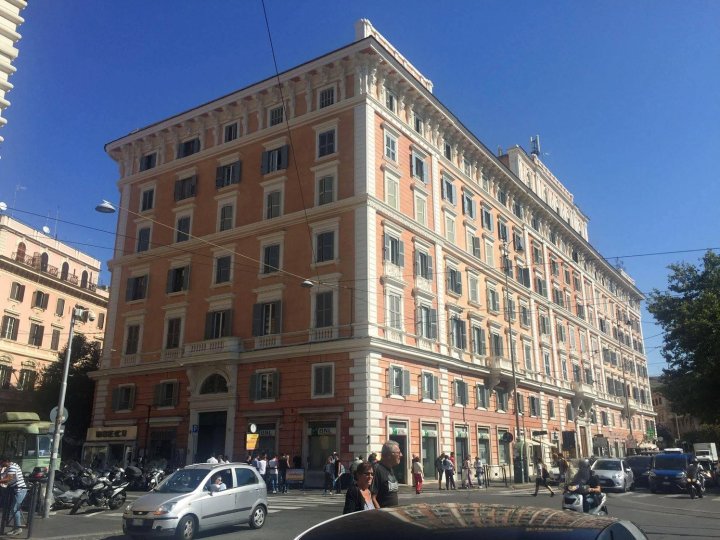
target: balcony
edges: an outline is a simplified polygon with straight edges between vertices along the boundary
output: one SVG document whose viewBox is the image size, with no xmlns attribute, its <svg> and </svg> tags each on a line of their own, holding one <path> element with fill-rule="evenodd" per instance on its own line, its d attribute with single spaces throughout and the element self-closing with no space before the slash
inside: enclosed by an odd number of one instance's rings
<svg viewBox="0 0 720 540">
<path fill-rule="evenodd" d="M 590 411 L 596 401 L 597 395 L 593 385 L 578 381 L 574 381 L 572 384 L 572 389 L 575 394 L 572 400 L 574 406 L 577 408 L 581 406 L 584 411 Z"/>
<path fill-rule="evenodd" d="M 242 352 L 243 348 L 241 339 L 237 337 L 226 337 L 191 343 L 185 345 L 182 351 L 182 357 L 192 357 L 203 356 L 212 354 L 231 353 L 237 353 Z"/>
<path fill-rule="evenodd" d="M 640 411 L 640 404 L 635 400 L 631 398 L 628 398 L 627 403 L 627 408 L 630 416 L 634 415 Z"/>
<path fill-rule="evenodd" d="M 261 349 L 275 347 L 280 346 L 282 343 L 281 336 L 278 334 L 270 334 L 272 335 L 259 336 L 255 338 L 254 349 Z"/>
<path fill-rule="evenodd" d="M 309 339 L 312 342 L 317 342 L 328 341 L 332 340 L 337 339 L 338 335 L 338 328 L 333 326 L 316 328 L 310 330 Z"/>
<path fill-rule="evenodd" d="M 64 281 L 76 286 L 81 285 L 79 286 L 94 292 L 97 288 L 97 284 L 89 281 L 81 282 L 77 275 L 72 275 L 64 274 L 56 267 L 43 262 L 41 256 L 37 254 L 32 256 L 28 256 L 22 253 L 12 252 L 12 259 L 35 270 L 59 280 Z"/>
<path fill-rule="evenodd" d="M 512 374 L 512 362 L 507 358 L 500 356 L 490 356 L 488 360 L 487 364 L 490 369 L 489 378 L 489 386 L 493 388 L 502 382 L 512 382 L 513 379 Z M 521 379 L 520 374 L 516 374 L 518 380 Z"/>
<path fill-rule="evenodd" d="M 140 363 L 140 354 L 127 354 L 121 356 L 120 361 L 120 367 L 126 367 L 135 366 Z"/>
</svg>

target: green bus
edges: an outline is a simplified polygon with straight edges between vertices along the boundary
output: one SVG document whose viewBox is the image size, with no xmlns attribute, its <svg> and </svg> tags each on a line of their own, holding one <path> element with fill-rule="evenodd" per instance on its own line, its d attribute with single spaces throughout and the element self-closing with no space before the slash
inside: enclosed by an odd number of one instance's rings
<svg viewBox="0 0 720 540">
<path fill-rule="evenodd" d="M 22 468 L 23 473 L 27 474 L 31 473 L 34 467 L 49 467 L 52 444 L 52 435 L 50 431 L 53 425 L 50 421 L 41 421 L 38 415 L 32 412 L 1 412 L 0 417 L 0 455 L 8 457 Z"/>
</svg>

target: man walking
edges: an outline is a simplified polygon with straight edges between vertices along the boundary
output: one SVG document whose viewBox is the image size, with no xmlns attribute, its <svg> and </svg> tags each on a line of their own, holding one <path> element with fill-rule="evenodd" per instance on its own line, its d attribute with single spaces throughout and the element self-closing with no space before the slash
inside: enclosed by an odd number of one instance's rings
<svg viewBox="0 0 720 540">
<path fill-rule="evenodd" d="M 11 461 L 9 457 L 4 456 L 0 458 L 0 468 L 4 469 L 4 473 L 0 478 L 0 484 L 7 485 L 8 495 L 11 499 L 10 504 L 10 513 L 13 517 L 14 528 L 6 534 L 9 536 L 15 536 L 21 534 L 22 518 L 20 507 L 27 493 L 27 487 L 24 480 L 22 471 L 19 465 Z"/>
<path fill-rule="evenodd" d="M 371 490 L 373 499 L 377 507 L 382 508 L 398 506 L 398 494 L 399 484 L 393 472 L 393 467 L 399 465 L 402 457 L 402 453 L 397 442 L 393 441 L 388 441 L 383 444 L 381 451 L 381 461 L 376 465 L 375 474 Z"/>
<path fill-rule="evenodd" d="M 554 496 L 554 492 L 548 484 L 549 473 L 545 465 L 542 461 L 538 461 L 537 467 L 536 482 L 535 491 L 533 496 L 537 496 L 539 489 L 541 485 L 548 489 L 550 492 L 551 497 Z"/>
<path fill-rule="evenodd" d="M 438 474 L 439 484 L 438 486 L 439 490 L 442 490 L 443 476 L 444 472 L 443 465 L 443 461 L 445 457 L 445 453 L 441 453 L 435 460 L 435 469 Z"/>
</svg>

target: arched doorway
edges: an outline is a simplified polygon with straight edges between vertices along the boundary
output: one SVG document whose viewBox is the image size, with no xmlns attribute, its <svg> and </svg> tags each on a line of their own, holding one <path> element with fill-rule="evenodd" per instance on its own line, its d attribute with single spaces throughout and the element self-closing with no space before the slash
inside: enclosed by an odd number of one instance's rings
<svg viewBox="0 0 720 540">
<path fill-rule="evenodd" d="M 61 271 L 61 280 L 66 280 L 68 279 L 69 269 L 69 265 L 66 261 L 62 264 Z"/>
<path fill-rule="evenodd" d="M 227 421 L 227 411 L 223 410 L 217 411 L 198 412 L 198 429 L 195 462 L 204 462 L 211 456 L 215 456 L 220 453 L 224 453 L 225 449 L 225 440 Z M 228 392 L 227 380 L 221 375 L 216 373 L 208 376 L 203 382 L 200 388 L 200 395 L 217 394 L 224 394 Z"/>
<path fill-rule="evenodd" d="M 17 247 L 16 260 L 23 262 L 24 262 L 25 257 L 26 253 L 26 245 L 22 242 L 20 242 Z"/>
<path fill-rule="evenodd" d="M 81 277 L 81 287 L 83 288 L 87 288 L 88 282 L 88 273 L 87 271 L 83 271 Z"/>
<path fill-rule="evenodd" d="M 40 263 L 40 270 L 43 272 L 47 272 L 48 268 L 48 264 L 49 258 L 48 254 L 44 251 L 41 256 Z"/>
</svg>

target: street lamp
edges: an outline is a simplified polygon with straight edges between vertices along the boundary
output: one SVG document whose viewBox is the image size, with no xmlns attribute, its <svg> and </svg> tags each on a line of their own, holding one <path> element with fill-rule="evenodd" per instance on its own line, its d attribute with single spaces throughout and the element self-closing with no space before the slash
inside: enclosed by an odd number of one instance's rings
<svg viewBox="0 0 720 540">
<path fill-rule="evenodd" d="M 43 517 L 48 519 L 49 515 L 55 474 L 57 467 L 58 454 L 61 437 L 60 431 L 61 427 L 65 420 L 63 415 L 71 355 L 74 327 L 76 320 L 94 319 L 94 315 L 90 311 L 79 306 L 75 306 L 72 311 L 71 316 L 68 342 L 64 364 L 56 417 L 54 424 L 54 429 L 52 443 L 52 448 L 48 472 L 48 480 L 46 489 L 44 502 Z"/>
<path fill-rule="evenodd" d="M 512 319 L 510 313 L 510 299 L 508 275 L 511 267 L 507 242 L 505 239 L 502 244 L 502 251 L 504 259 L 503 271 L 505 276 L 505 310 L 508 323 L 509 335 L 509 344 L 515 406 L 515 413 L 516 431 L 517 437 L 515 443 L 516 449 L 520 443 L 521 426 L 520 422 L 518 398 L 518 389 L 515 362 L 515 353 L 513 345 L 513 338 Z M 518 457 L 520 472 L 520 483 L 525 483 L 524 456 L 525 449 L 523 444 L 519 447 Z"/>
</svg>

